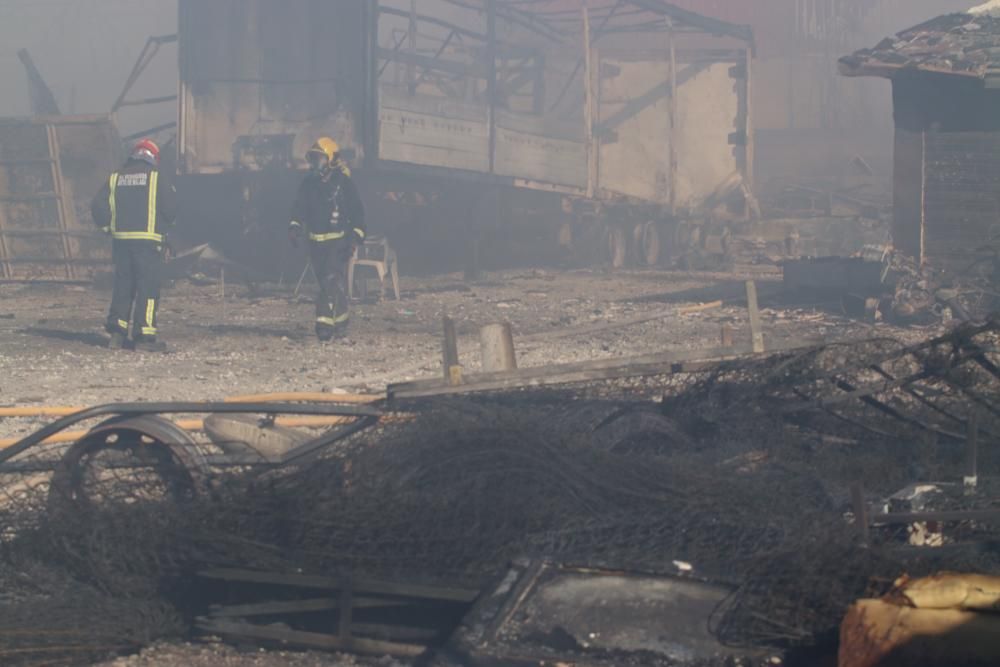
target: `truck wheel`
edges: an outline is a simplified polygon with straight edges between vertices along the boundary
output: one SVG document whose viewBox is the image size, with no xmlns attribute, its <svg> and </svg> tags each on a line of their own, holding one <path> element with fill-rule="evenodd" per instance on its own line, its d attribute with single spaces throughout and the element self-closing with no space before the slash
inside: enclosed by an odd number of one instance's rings
<svg viewBox="0 0 1000 667">
<path fill-rule="evenodd" d="M 608 228 L 607 240 L 608 242 L 608 260 L 612 268 L 622 268 L 625 264 L 627 256 L 628 244 L 627 236 L 623 227 L 616 225 Z"/>
<path fill-rule="evenodd" d="M 176 502 L 197 497 L 207 490 L 208 465 L 192 438 L 170 421 L 158 416 L 149 415 L 129 418 L 112 418 L 95 427 L 67 450 L 53 472 L 48 499 L 49 511 L 79 511 L 104 503 L 132 503 L 145 500 L 170 500 Z"/>
<path fill-rule="evenodd" d="M 651 266 L 658 264 L 660 257 L 661 249 L 660 232 L 658 224 L 654 221 L 648 221 L 643 223 L 639 223 L 635 226 L 633 234 L 636 260 L 640 265 Z"/>
</svg>

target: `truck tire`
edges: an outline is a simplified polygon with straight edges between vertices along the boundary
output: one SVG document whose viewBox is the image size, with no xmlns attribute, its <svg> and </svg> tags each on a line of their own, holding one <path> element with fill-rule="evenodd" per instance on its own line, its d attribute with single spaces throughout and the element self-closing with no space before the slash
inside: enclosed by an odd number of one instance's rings
<svg viewBox="0 0 1000 667">
<path fill-rule="evenodd" d="M 654 266 L 659 263 L 661 252 L 661 238 L 659 226 L 654 220 L 636 224 L 633 233 L 634 245 L 636 260 L 639 265 Z"/>
<path fill-rule="evenodd" d="M 102 502 L 117 502 L 128 503 L 155 497 L 179 502 L 200 496 L 207 492 L 209 467 L 205 458 L 190 435 L 165 418 L 155 415 L 146 415 L 137 417 L 116 417 L 104 421 L 66 450 L 53 472 L 48 497 L 49 512 L 79 512 Z M 134 467 L 140 473 L 129 473 L 130 465 Z"/>
<path fill-rule="evenodd" d="M 607 236 L 608 258 L 611 268 L 617 269 L 624 267 L 628 253 L 628 239 L 624 228 L 619 225 L 609 226 Z"/>
</svg>

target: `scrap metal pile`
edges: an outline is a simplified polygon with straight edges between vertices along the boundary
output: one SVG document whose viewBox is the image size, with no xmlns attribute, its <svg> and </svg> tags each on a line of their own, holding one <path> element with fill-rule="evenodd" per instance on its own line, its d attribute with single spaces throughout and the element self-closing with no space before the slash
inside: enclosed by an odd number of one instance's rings
<svg viewBox="0 0 1000 667">
<path fill-rule="evenodd" d="M 928 265 L 922 265 L 904 254 L 881 245 L 867 245 L 857 255 L 849 257 L 825 257 L 790 260 L 784 262 L 783 280 L 786 291 L 817 297 L 838 297 L 845 314 L 872 319 L 883 319 L 897 325 L 930 325 L 960 321 L 983 320 L 1000 309 L 1000 239 L 993 239 L 990 244 L 979 249 L 980 257 L 961 269 L 947 271 Z"/>
<path fill-rule="evenodd" d="M 1000 18 L 989 14 L 954 13 L 941 16 L 899 33 L 893 38 L 887 38 L 871 49 L 863 49 L 839 59 L 841 73 L 846 75 L 879 74 L 890 74 L 903 69 L 908 69 L 984 78 L 992 74 L 996 67 L 996 49 L 1000 42 Z"/>
<path fill-rule="evenodd" d="M 1000 456 L 994 444 L 1000 436 L 1000 321 L 962 327 L 943 337 L 910 348 L 886 338 L 720 362 L 698 372 L 587 383 L 552 389 L 416 400 L 387 407 L 409 415 L 340 440 L 318 459 L 256 471 L 216 469 L 204 492 L 181 497 L 151 493 L 138 475 L 112 459 L 92 484 L 115 492 L 119 499 L 70 508 L 47 497 L 45 478 L 29 466 L 3 474 L 0 624 L 0 659 L 6 664 L 65 664 L 183 632 L 205 602 L 195 574 L 208 567 L 388 578 L 401 581 L 480 588 L 489 585 L 513 559 L 525 557 L 654 573 L 685 573 L 734 586 L 734 593 L 713 618 L 713 631 L 728 644 L 756 647 L 808 646 L 836 627 L 848 603 L 886 587 L 903 572 L 918 576 L 944 568 L 1000 572 L 999 536 L 988 523 L 967 521 L 948 524 L 942 549 L 911 547 L 904 528 L 881 526 L 876 515 L 864 546 L 849 489 L 859 483 L 874 502 L 919 479 L 959 483 L 954 491 L 943 485 L 941 508 L 994 508 L 998 494 L 984 480 L 1000 471 Z M 977 466 L 984 481 L 972 496 L 960 489 L 971 423 L 981 440 Z M 52 447 L 40 447 L 17 458 L 24 465 L 53 455 Z"/>
</svg>

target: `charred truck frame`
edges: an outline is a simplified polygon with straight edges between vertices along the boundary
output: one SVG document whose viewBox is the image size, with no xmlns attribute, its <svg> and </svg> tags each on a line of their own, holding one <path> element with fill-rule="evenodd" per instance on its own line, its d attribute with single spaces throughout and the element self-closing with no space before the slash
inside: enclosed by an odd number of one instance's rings
<svg viewBox="0 0 1000 667">
<path fill-rule="evenodd" d="M 476 268 L 481 244 L 508 237 L 512 222 L 528 223 L 555 247 L 583 244 L 606 253 L 615 266 L 631 260 L 654 265 L 666 252 L 680 221 L 723 215 L 736 219 L 748 216 L 752 180 L 753 140 L 749 91 L 753 43 L 750 29 L 695 14 L 658 0 L 544 0 L 527 4 L 492 0 L 298 0 L 294 2 L 180 0 L 178 38 L 180 69 L 177 170 L 192 210 L 180 220 L 186 235 L 252 239 L 237 253 L 247 260 L 273 258 L 270 242 L 283 235 L 289 201 L 309 144 L 320 135 L 334 136 L 346 154 L 364 193 L 375 229 L 395 236 L 403 248 L 426 244 L 468 257 Z M 233 216 L 232 201 L 240 202 L 240 213 Z"/>
</svg>

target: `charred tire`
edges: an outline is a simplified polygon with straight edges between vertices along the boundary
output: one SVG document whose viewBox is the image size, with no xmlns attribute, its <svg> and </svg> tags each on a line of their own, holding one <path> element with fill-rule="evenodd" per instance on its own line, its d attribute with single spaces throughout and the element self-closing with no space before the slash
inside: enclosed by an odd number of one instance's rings
<svg viewBox="0 0 1000 667">
<path fill-rule="evenodd" d="M 170 421 L 158 416 L 144 416 L 129 418 L 115 417 L 99 424 L 67 450 L 54 469 L 48 496 L 49 511 L 67 510 L 78 511 L 92 507 L 98 502 L 92 482 L 111 492 L 101 493 L 104 502 L 129 502 L 152 497 L 151 490 L 155 487 L 160 496 L 179 503 L 207 492 L 208 463 L 189 434 Z M 140 480 L 128 479 L 130 471 L 142 470 L 149 483 L 144 489 Z M 102 468 L 97 459 L 102 456 L 109 458 L 112 466 Z M 132 478 L 139 477 L 139 473 L 132 472 Z M 101 480 L 100 476 L 114 478 Z"/>
<path fill-rule="evenodd" d="M 658 264 L 661 256 L 661 237 L 658 223 L 653 220 L 636 224 L 633 231 L 633 245 L 636 262 L 640 265 L 649 266 L 654 266 Z"/>
<path fill-rule="evenodd" d="M 608 261 L 611 267 L 617 269 L 625 266 L 628 255 L 628 237 L 624 228 L 620 226 L 616 225 L 608 228 L 607 235 L 607 239 Z"/>
</svg>

